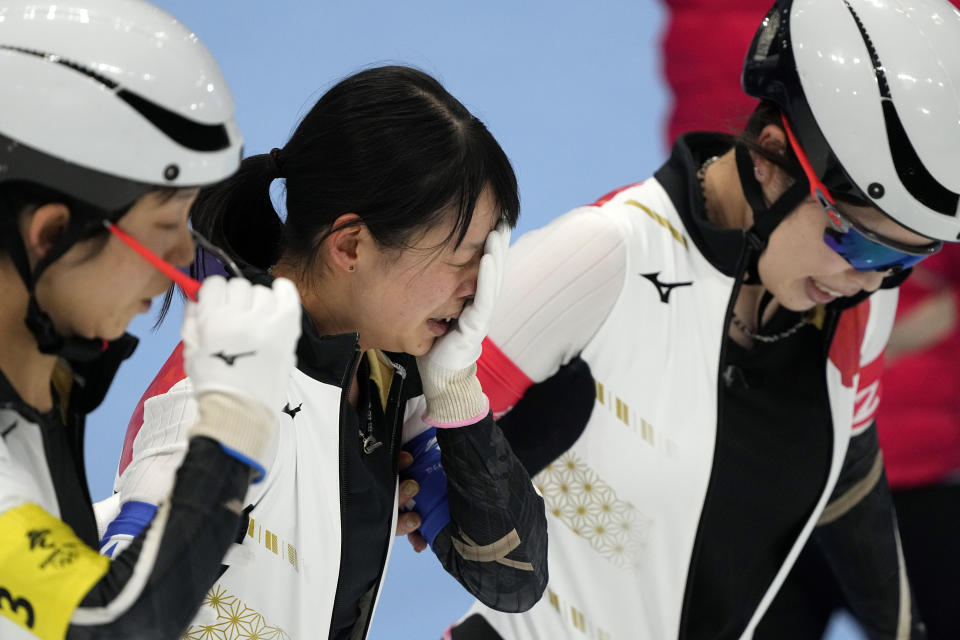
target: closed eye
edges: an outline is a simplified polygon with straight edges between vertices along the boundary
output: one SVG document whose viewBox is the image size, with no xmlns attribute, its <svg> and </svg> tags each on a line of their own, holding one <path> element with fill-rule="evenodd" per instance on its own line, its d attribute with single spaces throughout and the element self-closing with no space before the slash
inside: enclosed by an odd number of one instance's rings
<svg viewBox="0 0 960 640">
<path fill-rule="evenodd" d="M 159 229 L 163 231 L 177 231 L 182 227 L 181 223 L 159 223 L 155 226 Z"/>
</svg>

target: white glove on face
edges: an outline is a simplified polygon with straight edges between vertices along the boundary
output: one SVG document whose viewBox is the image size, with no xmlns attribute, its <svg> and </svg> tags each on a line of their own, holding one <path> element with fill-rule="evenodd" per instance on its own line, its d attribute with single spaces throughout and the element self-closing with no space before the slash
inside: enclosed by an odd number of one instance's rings
<svg viewBox="0 0 960 640">
<path fill-rule="evenodd" d="M 206 279 L 199 291 L 197 303 L 187 302 L 182 329 L 184 368 L 192 383 L 200 414 L 190 436 L 202 435 L 217 440 L 232 454 L 255 467 L 262 466 L 264 453 L 272 442 L 277 413 L 283 405 L 288 378 L 297 361 L 295 352 L 301 329 L 301 310 L 299 296 L 293 282 L 277 277 L 270 289 L 238 277 L 228 281 L 217 275 Z"/>
<path fill-rule="evenodd" d="M 455 328 L 435 341 L 431 349 L 417 360 L 427 404 L 427 410 L 424 421 L 436 427 L 455 427 L 473 423 L 486 415 L 489 405 L 476 377 L 476 362 L 481 352 L 481 343 L 486 336 L 501 287 L 511 232 L 508 225 L 501 223 L 487 237 L 479 267 L 477 285 L 473 301 L 465 307 L 459 317 Z"/>
</svg>

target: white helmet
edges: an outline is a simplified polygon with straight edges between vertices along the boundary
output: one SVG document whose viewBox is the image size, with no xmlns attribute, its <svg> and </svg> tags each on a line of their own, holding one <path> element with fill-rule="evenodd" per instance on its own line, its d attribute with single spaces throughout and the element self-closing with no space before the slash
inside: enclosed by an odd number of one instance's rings
<svg viewBox="0 0 960 640">
<path fill-rule="evenodd" d="M 870 203 L 904 226 L 931 239 L 960 241 L 960 12 L 945 0 L 778 0 L 765 18 L 752 43 L 743 69 L 742 84 L 749 95 L 775 102 L 782 109 L 816 173 L 830 191 Z"/>
<path fill-rule="evenodd" d="M 27 181 L 79 199 L 102 211 L 115 214 L 152 189 L 208 185 L 230 176 L 239 166 L 242 141 L 234 119 L 234 104 L 218 65 L 196 36 L 169 14 L 141 0 L 0 0 L 0 147 L 0 182 Z"/>
</svg>

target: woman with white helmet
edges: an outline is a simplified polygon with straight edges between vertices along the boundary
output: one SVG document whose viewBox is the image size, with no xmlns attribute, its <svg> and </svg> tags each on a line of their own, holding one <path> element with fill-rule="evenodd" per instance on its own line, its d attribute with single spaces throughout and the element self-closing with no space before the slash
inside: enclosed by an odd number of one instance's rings
<svg viewBox="0 0 960 640">
<path fill-rule="evenodd" d="M 272 290 L 237 278 L 228 285 L 221 277 L 200 288 L 175 269 L 190 264 L 194 250 L 186 215 L 200 187 L 229 177 L 239 165 L 241 140 L 234 121 L 232 100 L 217 65 L 192 33 L 167 14 L 143 1 L 89 0 L 78 5 L 11 0 L 0 3 L 0 192 L 0 333 L 0 638 L 172 638 L 183 630 L 214 578 L 241 519 L 239 504 L 251 481 L 263 476 L 263 462 L 275 428 L 271 410 L 281 397 L 272 380 L 292 369 L 299 326 L 299 299 L 290 281 L 278 281 Z M 201 415 L 192 428 L 189 452 L 153 526 L 113 562 L 97 553 L 98 533 L 83 468 L 84 417 L 100 403 L 120 363 L 133 351 L 137 340 L 124 332 L 132 317 L 149 309 L 151 298 L 167 289 L 173 278 L 200 300 L 189 303 L 183 331 L 187 366 L 195 380 Z M 250 331 L 252 317 L 266 332 Z"/>
<path fill-rule="evenodd" d="M 480 378 L 510 442 L 544 494 L 548 514 L 550 580 L 545 597 L 526 614 L 505 615 L 477 605 L 468 619 L 452 630 L 454 640 L 477 638 L 695 639 L 769 637 L 758 624 L 806 541 L 815 535 L 870 638 L 919 638 L 924 634 L 911 600 L 873 420 L 871 364 L 881 353 L 893 320 L 896 286 L 916 263 L 959 238 L 960 13 L 942 0 L 906 3 L 857 0 L 779 0 L 765 17 L 747 54 L 742 80 L 746 93 L 761 100 L 741 137 L 696 132 L 679 137 L 670 158 L 651 178 L 608 195 L 522 238 L 511 248 L 502 296 L 479 364 Z"/>
</svg>

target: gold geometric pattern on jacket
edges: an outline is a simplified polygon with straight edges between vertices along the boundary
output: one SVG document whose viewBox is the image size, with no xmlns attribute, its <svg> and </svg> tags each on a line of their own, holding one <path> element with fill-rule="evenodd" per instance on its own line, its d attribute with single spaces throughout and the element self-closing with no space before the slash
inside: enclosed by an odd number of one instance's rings
<svg viewBox="0 0 960 640">
<path fill-rule="evenodd" d="M 615 491 L 573 453 L 568 451 L 535 476 L 534 481 L 544 498 L 547 511 L 559 519 L 577 535 L 585 539 L 599 553 L 619 567 L 636 570 L 640 568 L 640 562 L 652 520 L 638 511 L 633 505 L 618 498 Z"/>
<path fill-rule="evenodd" d="M 290 636 L 280 628 L 267 625 L 262 615 L 244 604 L 240 599 L 226 591 L 221 585 L 217 584 L 208 593 L 203 602 L 202 607 L 211 609 L 216 615 L 216 622 L 206 625 L 190 625 L 184 636 L 184 640 L 290 640 Z"/>
</svg>

